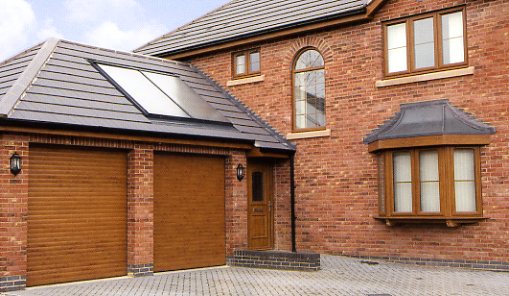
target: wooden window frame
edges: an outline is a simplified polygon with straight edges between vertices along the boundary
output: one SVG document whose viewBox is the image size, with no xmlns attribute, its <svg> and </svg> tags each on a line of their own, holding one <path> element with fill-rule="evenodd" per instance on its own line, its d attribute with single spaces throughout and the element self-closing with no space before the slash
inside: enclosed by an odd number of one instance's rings
<svg viewBox="0 0 509 296">
<path fill-rule="evenodd" d="M 260 75 L 262 71 L 261 72 L 262 67 L 261 54 L 260 48 L 255 48 L 251 49 L 235 52 L 232 55 L 232 78 L 235 79 L 240 79 L 247 78 Z M 260 66 L 260 71 L 250 72 L 250 55 L 254 53 L 258 53 L 259 54 Z M 237 74 L 237 67 L 236 61 L 238 56 L 242 55 L 246 56 L 245 57 L 245 65 L 246 69 L 245 73 Z"/>
<path fill-rule="evenodd" d="M 421 222 L 425 220 L 449 220 L 454 221 L 458 219 L 482 219 L 483 210 L 482 205 L 481 180 L 480 153 L 480 146 L 432 146 L 430 147 L 416 147 L 396 149 L 383 151 L 377 156 L 382 158 L 384 168 L 380 172 L 384 175 L 377 178 L 383 178 L 385 192 L 381 193 L 379 191 L 379 196 L 384 196 L 384 205 L 379 205 L 379 218 L 381 219 L 412 220 Z M 457 149 L 470 149 L 474 151 L 475 186 L 476 202 L 476 212 L 456 212 L 455 202 L 454 167 L 454 151 Z M 440 212 L 422 212 L 421 207 L 419 165 L 420 159 L 420 152 L 431 150 L 438 152 L 439 188 L 440 196 Z M 393 155 L 398 152 L 410 152 L 411 156 L 412 188 L 412 213 L 403 213 L 395 212 L 393 161 Z"/>
<path fill-rule="evenodd" d="M 383 32 L 384 64 L 383 69 L 385 78 L 394 78 L 410 76 L 420 74 L 424 74 L 467 67 L 469 64 L 468 56 L 467 31 L 467 23 L 465 6 L 460 6 L 452 8 L 415 15 L 410 17 L 391 20 L 383 23 Z M 462 12 L 463 16 L 463 31 L 464 53 L 464 61 L 459 63 L 447 64 L 443 65 L 442 15 Z M 433 18 L 434 30 L 434 51 L 435 62 L 434 66 L 430 67 L 415 69 L 415 63 L 414 36 L 414 29 L 413 22 L 428 18 Z M 406 23 L 407 59 L 407 70 L 398 72 L 389 73 L 388 42 L 388 32 L 387 28 L 392 25 L 402 24 Z"/>
<path fill-rule="evenodd" d="M 327 93 L 326 89 L 325 64 L 325 60 L 323 55 L 321 51 L 314 47 L 305 47 L 298 51 L 293 61 L 292 66 L 291 74 L 292 88 L 291 92 L 292 94 L 292 133 L 303 133 L 308 132 L 321 131 L 326 130 L 326 101 Z M 296 74 L 301 73 L 315 71 L 324 70 L 324 97 L 325 95 L 324 109 L 325 123 L 323 126 L 311 128 L 297 128 L 296 113 L 295 87 L 295 78 Z M 314 50 L 318 52 L 321 56 L 324 61 L 324 65 L 320 67 L 314 67 L 296 70 L 296 66 L 298 61 L 302 54 L 309 50 Z"/>
</svg>

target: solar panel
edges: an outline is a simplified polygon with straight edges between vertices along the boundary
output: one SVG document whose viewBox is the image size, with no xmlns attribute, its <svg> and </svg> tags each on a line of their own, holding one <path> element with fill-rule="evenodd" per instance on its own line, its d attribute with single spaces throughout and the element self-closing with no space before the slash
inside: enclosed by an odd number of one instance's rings
<svg viewBox="0 0 509 296">
<path fill-rule="evenodd" d="M 179 78 L 174 76 L 144 71 L 143 73 L 148 78 L 172 100 L 189 114 L 193 118 L 203 119 L 207 120 L 216 121 L 228 122 L 226 118 L 200 97 L 195 91 Z"/>
<path fill-rule="evenodd" d="M 109 65 L 99 64 L 99 66 L 109 77 L 114 82 L 135 101 L 136 105 L 142 109 L 147 115 L 166 116 L 185 118 L 190 118 L 220 122 L 229 122 L 225 117 L 206 102 L 190 87 L 178 77 L 167 74 L 157 73 Z"/>
</svg>

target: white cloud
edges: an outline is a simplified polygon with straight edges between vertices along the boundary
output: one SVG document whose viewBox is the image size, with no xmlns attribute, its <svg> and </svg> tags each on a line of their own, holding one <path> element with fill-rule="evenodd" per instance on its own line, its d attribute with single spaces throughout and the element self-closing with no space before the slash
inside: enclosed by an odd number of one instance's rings
<svg viewBox="0 0 509 296">
<path fill-rule="evenodd" d="M 64 37 L 63 36 L 57 29 L 54 25 L 53 23 L 53 19 L 46 19 L 42 27 L 37 33 L 37 38 L 40 40 L 45 40 L 49 38 L 56 38 L 61 39 Z"/>
<path fill-rule="evenodd" d="M 31 6 L 26 0 L 0 0 L 0 42 L 1 46 L 0 55 L 0 60 L 3 60 L 14 54 L 25 46 L 27 42 L 29 32 L 33 29 L 36 22 L 35 15 Z"/>
<path fill-rule="evenodd" d="M 70 22 L 83 23 L 95 21 L 103 19 L 109 19 L 109 16 L 114 15 L 121 16 L 124 14 L 131 14 L 136 12 L 140 7 L 136 0 L 65 0 L 64 5 L 68 12 L 67 17 Z"/>
<path fill-rule="evenodd" d="M 112 21 L 105 21 L 85 35 L 85 42 L 92 45 L 119 50 L 124 50 L 129 51 L 137 47 L 141 44 L 143 44 L 161 34 L 166 29 L 162 26 L 154 25 L 155 24 L 141 26 L 134 29 L 121 29 L 118 24 Z"/>
</svg>

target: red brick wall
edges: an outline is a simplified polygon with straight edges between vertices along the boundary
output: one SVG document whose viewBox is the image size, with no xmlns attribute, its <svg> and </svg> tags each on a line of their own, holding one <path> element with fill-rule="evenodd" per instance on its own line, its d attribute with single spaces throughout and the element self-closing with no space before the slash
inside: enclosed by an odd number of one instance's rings
<svg viewBox="0 0 509 296">
<path fill-rule="evenodd" d="M 153 147 L 149 145 L 141 145 L 137 144 L 128 154 L 128 252 L 128 265 L 133 269 L 131 272 L 135 273 L 140 266 L 153 264 L 153 248 L 154 244 L 153 237 L 154 216 L 153 199 L 153 164 L 154 156 Z"/>
<path fill-rule="evenodd" d="M 276 161 L 274 171 L 275 182 L 274 189 L 274 217 L 275 249 L 282 251 L 292 251 L 291 240 L 291 207 L 290 194 L 291 187 L 290 180 L 290 160 Z"/>
<path fill-rule="evenodd" d="M 235 249 L 247 249 L 247 218 L 248 211 L 247 184 L 247 178 L 245 178 L 241 181 L 238 180 L 236 171 L 238 164 L 242 164 L 245 167 L 247 167 L 247 161 L 245 153 L 234 153 L 226 160 L 225 177 L 226 186 L 225 197 L 225 209 L 226 241 L 226 255 L 230 257 Z"/>
<path fill-rule="evenodd" d="M 22 136 L 9 136 L 1 135 L 0 138 L 0 245 L 0 291 L 24 287 L 24 278 L 27 268 L 26 260 L 27 230 L 28 198 L 28 176 L 29 172 L 28 151 L 28 137 Z M 22 157 L 22 171 L 17 176 L 11 175 L 9 162 L 11 155 L 16 152 Z"/>
<path fill-rule="evenodd" d="M 297 51 L 306 46 L 314 46 L 323 53 L 326 61 L 327 126 L 332 132 L 331 137 L 297 140 L 296 174 L 298 249 L 356 256 L 383 256 L 448 259 L 509 261 L 509 157 L 508 153 L 509 125 L 509 0 L 482 1 L 408 0 L 393 0 L 386 3 L 371 22 L 253 45 L 261 47 L 262 71 L 266 79 L 262 82 L 228 88 L 232 93 L 284 134 L 291 132 L 292 105 L 290 68 Z M 474 114 L 477 118 L 498 128 L 490 145 L 482 149 L 482 183 L 484 214 L 490 221 L 453 229 L 440 225 L 413 225 L 390 228 L 372 219 L 377 213 L 377 190 L 376 161 L 362 142 L 363 137 L 398 111 L 400 103 L 448 98 L 452 104 Z M 382 21 L 453 6 L 467 3 L 467 23 L 469 64 L 475 67 L 475 75 L 381 88 L 376 88 L 375 82 L 383 78 Z M 204 71 L 224 87 L 231 76 L 231 51 L 224 51 L 193 59 L 192 63 Z"/>
</svg>

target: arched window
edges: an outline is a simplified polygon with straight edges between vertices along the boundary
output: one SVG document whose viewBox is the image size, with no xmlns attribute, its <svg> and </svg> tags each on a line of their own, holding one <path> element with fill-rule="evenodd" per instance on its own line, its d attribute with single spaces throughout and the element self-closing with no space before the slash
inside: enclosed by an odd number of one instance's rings
<svg viewBox="0 0 509 296">
<path fill-rule="evenodd" d="M 316 49 L 305 49 L 296 58 L 293 68 L 293 86 L 294 116 L 294 130 L 300 131 L 305 130 L 317 130 L 325 127 L 325 79 L 324 60 L 321 54 Z"/>
</svg>

